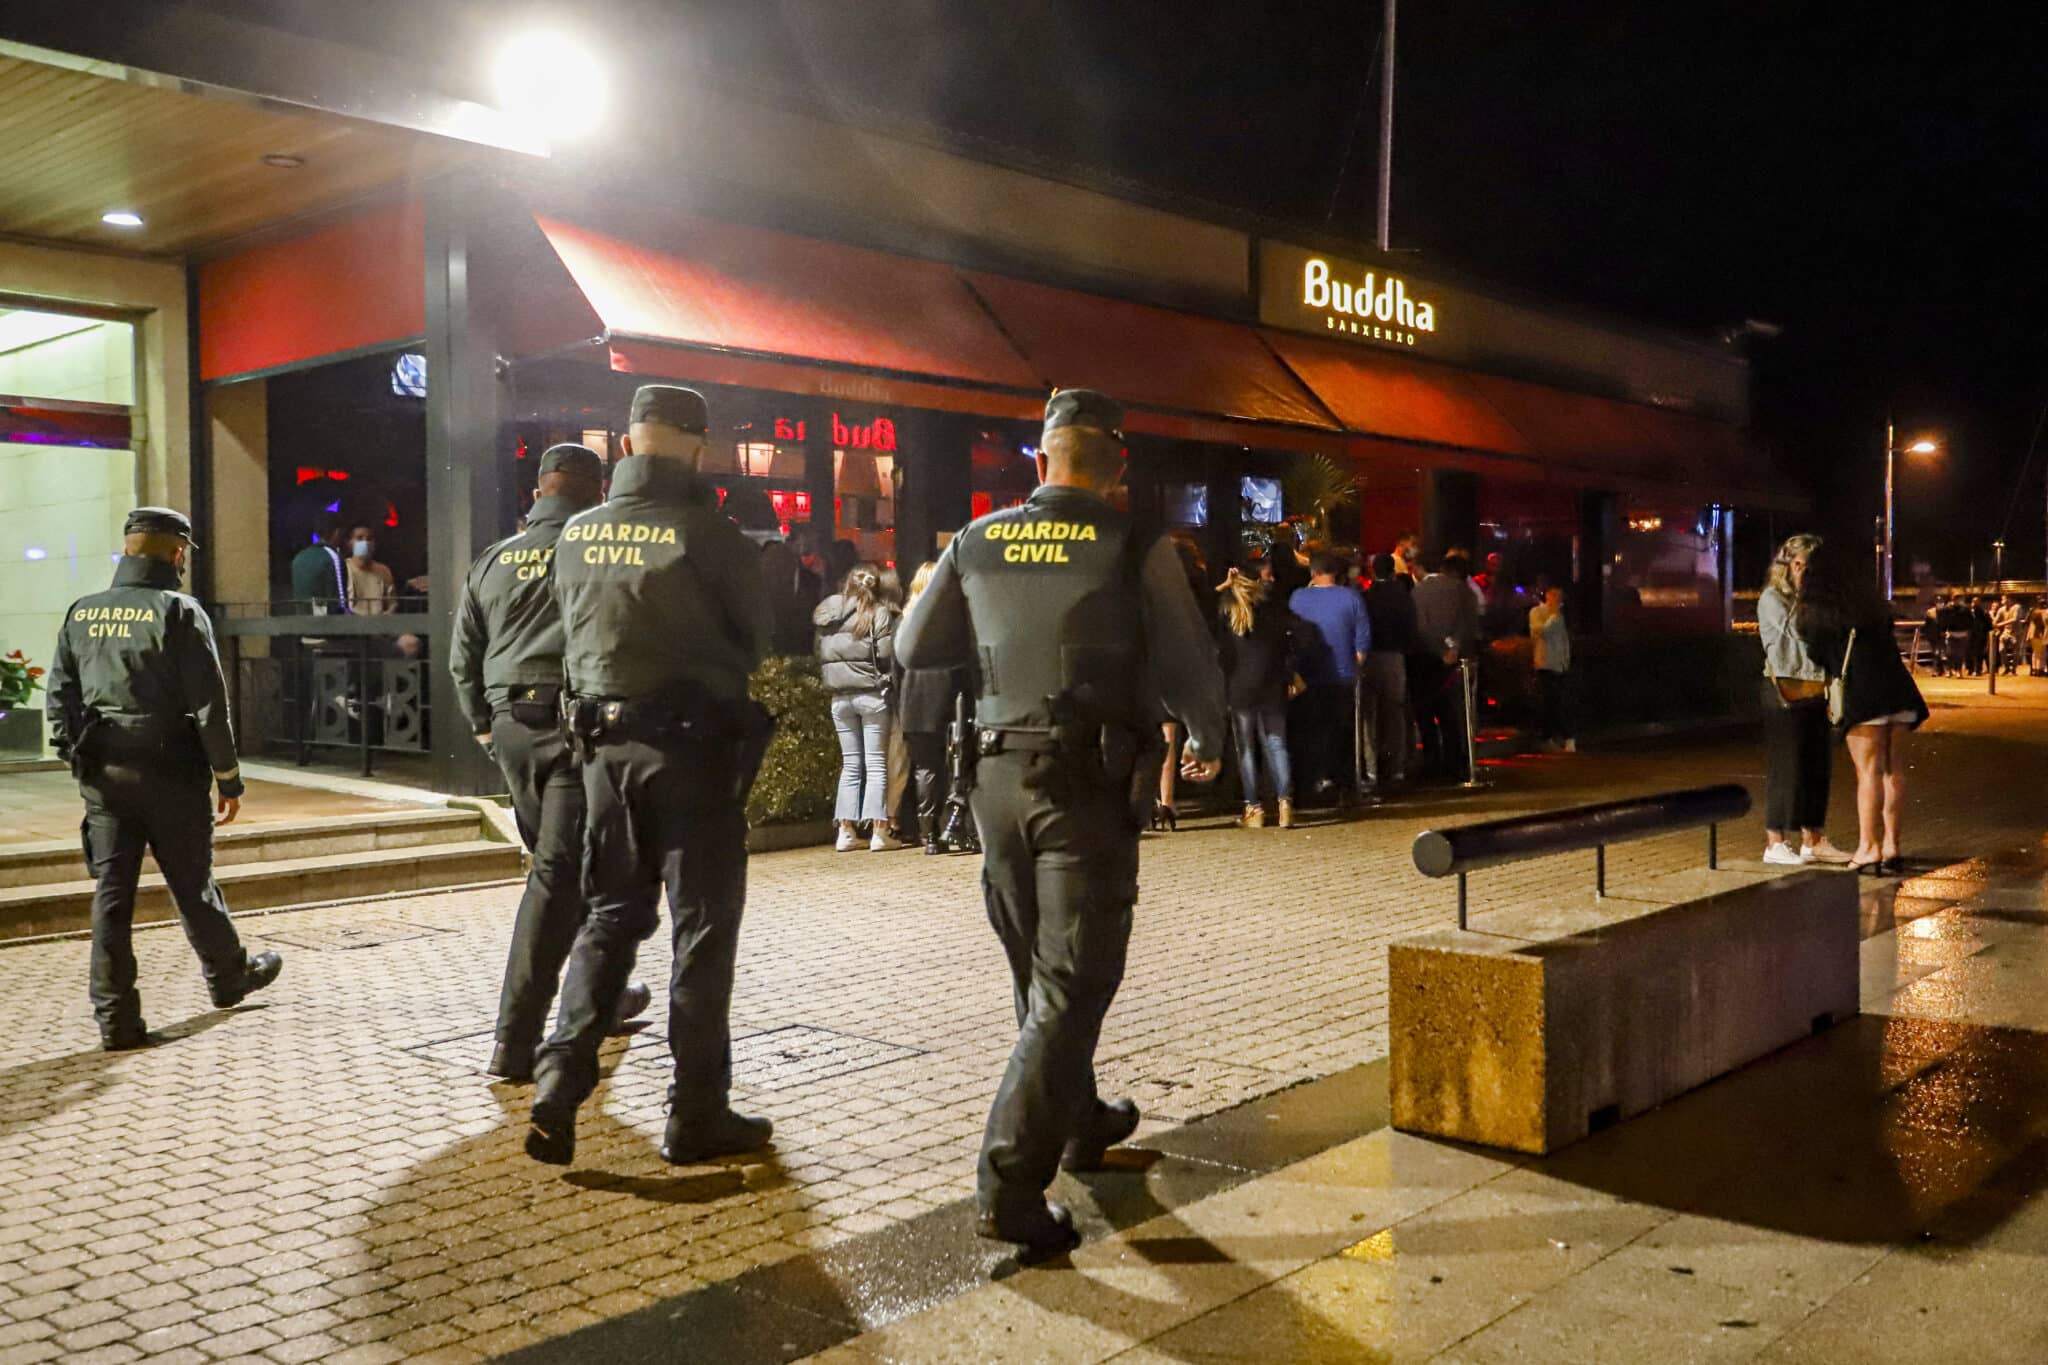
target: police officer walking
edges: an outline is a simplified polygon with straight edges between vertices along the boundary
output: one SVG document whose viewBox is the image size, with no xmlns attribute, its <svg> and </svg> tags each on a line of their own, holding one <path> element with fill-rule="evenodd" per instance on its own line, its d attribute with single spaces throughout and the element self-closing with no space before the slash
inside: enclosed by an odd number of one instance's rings
<svg viewBox="0 0 2048 1365">
<path fill-rule="evenodd" d="M 53 736 L 58 753 L 70 762 L 87 806 L 82 838 L 88 865 L 98 882 L 93 902 L 90 993 L 104 1049 L 115 1052 L 153 1043 L 141 1011 L 131 939 L 134 904 L 145 849 L 155 857 L 217 1008 L 230 1008 L 277 978 L 282 961 L 276 952 L 246 953 L 212 874 L 213 829 L 236 818 L 243 790 L 225 689 L 210 620 L 196 599 L 176 590 L 194 544 L 190 520 L 171 508 L 143 507 L 130 512 L 124 525 L 125 547 L 109 589 L 75 601 L 66 612 L 46 688 L 53 703 Z"/>
<path fill-rule="evenodd" d="M 547 1163 L 572 1161 L 576 1112 L 598 1081 L 598 1049 L 611 1008 L 632 971 L 638 944 L 655 932 L 663 888 L 669 901 L 674 950 L 668 1032 L 674 1068 L 662 1155 L 674 1165 L 758 1149 L 770 1140 L 772 1124 L 730 1110 L 729 1008 L 745 889 L 746 837 L 744 802 L 770 728 L 764 711 L 748 699 L 747 682 L 771 643 L 771 618 L 759 583 L 758 552 L 721 510 L 715 489 L 697 473 L 708 431 L 704 399 L 689 389 L 650 384 L 633 396 L 625 458 L 615 467 L 608 501 L 567 521 L 552 569 L 564 627 L 570 738 L 580 755 L 587 805 L 585 878 L 590 907 L 571 952 L 555 1029 L 538 1056 L 528 1154 Z"/>
<path fill-rule="evenodd" d="M 479 742 L 492 752 L 506 781 L 520 835 L 531 856 L 530 872 L 514 923 L 489 1073 L 513 1081 L 528 1082 L 559 977 L 584 916 L 581 876 L 585 803 L 582 780 L 561 730 L 564 636 L 549 570 L 566 519 L 602 502 L 604 466 L 596 452 L 575 443 L 548 448 L 540 459 L 537 492 L 522 532 L 489 547 L 471 567 L 456 616 L 449 663 L 460 704 Z M 627 985 L 612 1016 L 613 1027 L 645 1010 L 651 997 L 645 985 Z"/>
<path fill-rule="evenodd" d="M 1121 980 L 1137 890 L 1139 823 L 1133 792 L 1158 765 L 1149 744 L 1164 710 L 1183 722 L 1190 735 L 1183 775 L 1198 782 L 1215 778 L 1226 741 L 1224 684 L 1207 629 L 1168 541 L 1138 535 L 1107 499 L 1124 477 L 1122 408 L 1098 392 L 1066 389 L 1047 404 L 1038 460 L 1041 485 L 1024 504 L 976 520 L 951 542 L 898 633 L 897 656 L 907 669 L 971 663 L 977 671 L 978 764 L 970 802 L 983 846 L 986 908 L 1011 964 L 1019 1034 L 987 1122 L 978 1169 L 978 1230 L 982 1236 L 1022 1244 L 1027 1260 L 1058 1254 L 1078 1240 L 1068 1210 L 1044 1197 L 1058 1169 L 1089 1170 L 1137 1127 L 1138 1111 L 1128 1099 L 1105 1103 L 1096 1092 L 1093 1057 L 1101 1025 Z"/>
</svg>

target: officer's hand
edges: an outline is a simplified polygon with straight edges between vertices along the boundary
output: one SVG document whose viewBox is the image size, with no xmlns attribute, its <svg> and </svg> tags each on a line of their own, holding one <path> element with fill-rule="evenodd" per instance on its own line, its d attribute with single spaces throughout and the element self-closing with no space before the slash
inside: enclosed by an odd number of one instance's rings
<svg viewBox="0 0 2048 1365">
<path fill-rule="evenodd" d="M 1216 779 L 1220 774 L 1222 766 L 1221 758 L 1201 760 L 1189 755 L 1184 760 L 1180 770 L 1181 776 L 1189 781 L 1197 783 L 1207 783 Z"/>
<path fill-rule="evenodd" d="M 492 731 L 486 730 L 475 735 L 476 740 L 487 752 L 492 748 L 493 740 Z"/>
<path fill-rule="evenodd" d="M 240 798 L 221 796 L 217 801 L 216 825 L 221 826 L 232 823 L 238 814 L 241 803 Z"/>
</svg>

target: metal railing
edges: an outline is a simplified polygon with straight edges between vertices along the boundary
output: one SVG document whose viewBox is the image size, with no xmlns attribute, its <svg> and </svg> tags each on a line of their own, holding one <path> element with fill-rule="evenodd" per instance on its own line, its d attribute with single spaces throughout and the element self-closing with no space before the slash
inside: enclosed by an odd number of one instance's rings
<svg viewBox="0 0 2048 1365">
<path fill-rule="evenodd" d="M 362 777 L 373 775 L 373 754 L 422 754 L 429 750 L 431 715 L 431 663 L 405 646 L 425 636 L 426 619 L 420 614 L 396 613 L 385 615 L 225 615 L 215 626 L 224 647 L 224 669 L 231 686 L 231 704 L 247 750 L 256 753 L 281 746 L 303 767 L 318 749 L 351 753 Z M 261 652 L 246 648 L 253 640 L 266 642 Z"/>
<path fill-rule="evenodd" d="M 1590 849 L 1595 851 L 1595 895 L 1606 896 L 1606 846 L 1705 826 L 1708 831 L 1708 868 L 1718 868 L 1718 824 L 1747 815 L 1753 802 L 1747 789 L 1737 784 L 1721 784 L 1421 832 L 1414 841 L 1412 857 L 1418 871 L 1431 878 L 1457 876 L 1459 929 L 1467 928 L 1467 876 L 1470 871 L 1514 863 L 1538 857 Z"/>
</svg>

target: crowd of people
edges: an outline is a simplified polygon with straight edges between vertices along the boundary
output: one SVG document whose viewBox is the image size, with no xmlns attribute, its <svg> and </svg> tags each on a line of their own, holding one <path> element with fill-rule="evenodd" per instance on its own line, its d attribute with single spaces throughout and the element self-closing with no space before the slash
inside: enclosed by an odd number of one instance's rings
<svg viewBox="0 0 2048 1365">
<path fill-rule="evenodd" d="M 1993 671 L 2015 676 L 2024 660 L 2031 676 L 2048 676 L 2048 597 L 2037 600 L 2030 608 L 2011 595 L 1968 594 L 1943 590 L 1938 593 L 1922 619 L 1921 634 L 1937 676 L 1984 676 Z"/>
<path fill-rule="evenodd" d="M 1469 777 L 1468 674 L 1489 644 L 1511 634 L 1527 640 L 1532 669 L 1531 715 L 1538 742 L 1553 752 L 1575 749 L 1572 636 L 1562 588 L 1543 580 L 1533 594 L 1504 575 L 1497 555 L 1477 574 L 1464 550 L 1427 556 L 1412 533 L 1385 552 L 1361 558 L 1324 547 L 1305 554 L 1285 542 L 1213 576 L 1185 542 L 1176 544 L 1190 593 L 1215 600 L 1211 627 L 1228 690 L 1243 828 L 1293 827 L 1299 806 L 1342 806 L 1383 795 L 1411 781 L 1458 781 Z M 796 542 L 764 546 L 762 565 L 780 652 L 813 654 L 829 692 L 842 755 L 834 815 L 840 852 L 921 845 L 928 854 L 953 851 L 944 836 L 947 773 L 944 733 L 970 680 L 956 669 L 930 678 L 896 663 L 894 636 L 905 611 L 935 567 L 924 563 L 905 592 L 895 568 L 860 562 L 850 541 Z M 1174 720 L 1164 717 L 1153 829 L 1177 827 L 1176 783 L 1183 741 Z"/>
</svg>

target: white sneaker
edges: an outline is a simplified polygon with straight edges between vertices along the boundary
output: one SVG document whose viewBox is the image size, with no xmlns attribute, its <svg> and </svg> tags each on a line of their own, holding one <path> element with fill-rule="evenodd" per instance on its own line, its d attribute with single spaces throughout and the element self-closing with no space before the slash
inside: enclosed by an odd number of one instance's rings
<svg viewBox="0 0 2048 1365">
<path fill-rule="evenodd" d="M 854 849 L 857 839 L 856 831 L 850 826 L 842 825 L 839 830 L 835 844 L 835 851 L 843 853 Z"/>
<path fill-rule="evenodd" d="M 873 828 L 869 845 L 870 852 L 878 852 L 887 851 L 889 844 L 888 836 L 878 824 Z"/>
<path fill-rule="evenodd" d="M 1789 866 L 1802 866 L 1808 861 L 1788 843 L 1782 843 L 1767 845 L 1762 861 L 1767 864 Z"/>
</svg>

